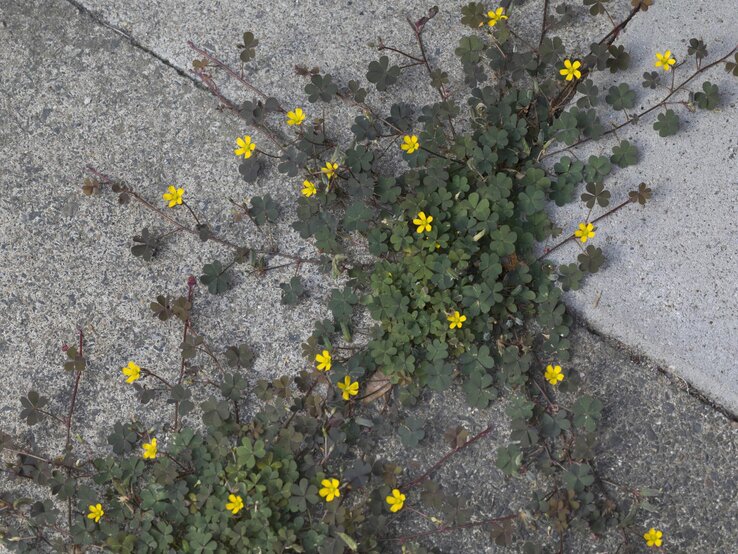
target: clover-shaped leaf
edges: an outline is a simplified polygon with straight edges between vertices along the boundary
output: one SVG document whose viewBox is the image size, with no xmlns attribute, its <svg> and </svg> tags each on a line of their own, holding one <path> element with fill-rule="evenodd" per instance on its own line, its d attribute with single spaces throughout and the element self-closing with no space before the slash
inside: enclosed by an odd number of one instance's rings
<svg viewBox="0 0 738 554">
<path fill-rule="evenodd" d="M 226 399 L 233 401 L 238 401 L 240 398 L 243 392 L 247 387 L 247 382 L 240 374 L 226 373 L 223 378 L 220 384 L 220 388 L 221 392 Z"/>
<path fill-rule="evenodd" d="M 609 57 L 606 62 L 606 67 L 609 67 L 611 73 L 628 69 L 630 61 L 630 56 L 622 45 L 615 46 L 611 44 L 608 48 Z"/>
<path fill-rule="evenodd" d="M 606 102 L 616 110 L 623 110 L 632 109 L 635 105 L 635 97 L 636 99 L 635 91 L 630 88 L 628 84 L 624 83 L 620 83 L 619 85 L 610 87 L 610 88 L 606 97 Z"/>
<path fill-rule="evenodd" d="M 631 202 L 638 202 L 641 206 L 645 205 L 648 200 L 652 197 L 652 190 L 644 183 L 640 183 L 638 190 L 630 191 L 629 196 Z"/>
<path fill-rule="evenodd" d="M 497 450 L 497 455 L 495 465 L 504 473 L 509 476 L 516 474 L 522 463 L 523 454 L 519 445 L 513 444 L 506 447 L 499 447 Z"/>
<path fill-rule="evenodd" d="M 139 235 L 134 236 L 132 241 L 139 243 L 131 247 L 131 251 L 134 256 L 140 257 L 146 261 L 150 261 L 155 254 L 160 243 L 158 237 L 151 234 L 148 228 L 144 227 Z"/>
<path fill-rule="evenodd" d="M 32 390 L 28 392 L 27 397 L 21 397 L 21 402 L 23 409 L 20 414 L 21 418 L 26 420 L 26 422 L 30 427 L 43 420 L 46 416 L 42 409 L 48 402 L 48 398 L 40 395 L 37 391 Z"/>
<path fill-rule="evenodd" d="M 257 196 L 251 199 L 251 205 L 248 210 L 249 214 L 256 224 L 260 226 L 265 225 L 267 222 L 272 223 L 276 223 L 279 215 L 279 207 L 269 194 L 267 194 L 262 197 Z"/>
<path fill-rule="evenodd" d="M 577 290 L 581 287 L 581 281 L 585 274 L 581 271 L 576 263 L 571 263 L 569 264 L 559 266 L 559 280 L 564 291 Z"/>
<path fill-rule="evenodd" d="M 607 12 L 605 5 L 610 0 L 583 0 L 584 5 L 589 7 L 589 11 L 591 15 L 597 15 L 605 13 Z"/>
<path fill-rule="evenodd" d="M 311 78 L 311 82 L 305 86 L 305 92 L 309 95 L 308 98 L 309 102 L 314 103 L 320 100 L 324 102 L 330 102 L 338 91 L 338 87 L 332 82 L 332 78 L 330 74 L 326 74 L 325 76 L 317 75 L 313 75 Z"/>
<path fill-rule="evenodd" d="M 476 30 L 482 25 L 487 22 L 487 16 L 486 18 L 487 9 L 483 3 L 475 2 L 471 2 L 461 8 L 462 17 L 461 19 L 461 23 Z"/>
<path fill-rule="evenodd" d="M 470 406 L 482 409 L 487 407 L 491 401 L 497 394 L 497 390 L 492 386 L 493 378 L 485 371 L 476 370 L 471 373 L 468 379 L 464 381 L 462 388 L 464 391 L 467 402 Z"/>
<path fill-rule="evenodd" d="M 654 130 L 658 131 L 661 137 L 665 137 L 674 135 L 678 132 L 680 123 L 678 115 L 672 109 L 667 109 L 666 112 L 658 114 L 657 120 L 653 125 Z"/>
<path fill-rule="evenodd" d="M 259 42 L 254 36 L 252 32 L 245 32 L 243 36 L 243 44 L 239 45 L 239 47 L 241 50 L 240 57 L 241 61 L 245 62 L 249 61 L 255 57 L 255 49 Z"/>
<path fill-rule="evenodd" d="M 281 295 L 281 303 L 285 305 L 292 306 L 297 305 L 302 298 L 306 296 L 306 291 L 299 275 L 292 277 L 288 283 L 282 283 L 279 285 L 282 290 Z"/>
<path fill-rule="evenodd" d="M 203 265 L 203 273 L 200 277 L 200 282 L 208 287 L 208 291 L 212 294 L 220 294 L 229 290 L 231 283 L 230 277 L 227 271 L 229 266 L 224 267 L 220 261 L 217 260 L 209 264 Z"/>
<path fill-rule="evenodd" d="M 660 83 L 660 77 L 661 79 L 660 73 L 653 71 L 649 72 L 643 72 L 643 79 L 642 86 L 645 88 L 655 89 Z"/>
<path fill-rule="evenodd" d="M 252 367 L 256 356 L 253 350 L 246 344 L 241 344 L 237 346 L 231 346 L 226 350 L 225 355 L 228 365 L 232 367 L 248 369 Z"/>
<path fill-rule="evenodd" d="M 596 273 L 604 263 L 605 260 L 601 249 L 592 245 L 588 245 L 584 251 L 578 255 L 577 259 L 579 263 L 579 269 L 584 272 L 591 273 Z"/>
<path fill-rule="evenodd" d="M 279 172 L 285 174 L 290 177 L 295 177 L 299 172 L 302 167 L 304 167 L 307 161 L 307 154 L 293 147 L 288 147 L 283 153 L 277 168 Z"/>
<path fill-rule="evenodd" d="M 713 84 L 708 81 L 708 82 L 703 83 L 702 87 L 703 91 L 694 94 L 694 99 L 697 105 L 702 109 L 713 110 L 718 107 L 720 102 L 719 89 L 717 85 Z"/>
<path fill-rule="evenodd" d="M 398 435 L 402 444 L 407 448 L 414 448 L 418 446 L 421 440 L 425 437 L 424 422 L 419 418 L 409 417 L 399 427 L 397 430 Z"/>
<path fill-rule="evenodd" d="M 243 160 L 239 165 L 239 172 L 245 182 L 250 183 L 255 182 L 259 174 L 261 167 L 261 162 L 255 157 L 253 156 Z"/>
<path fill-rule="evenodd" d="M 592 485 L 594 482 L 594 478 L 590 466 L 587 464 L 571 464 L 563 476 L 564 482 L 569 490 L 573 492 L 580 493 L 588 486 Z"/>
<path fill-rule="evenodd" d="M 366 116 L 360 115 L 355 118 L 355 121 L 351 128 L 357 141 L 372 140 L 376 140 L 382 133 L 382 128 L 379 122 L 370 120 Z"/>
<path fill-rule="evenodd" d="M 595 432 L 597 423 L 601 417 L 601 413 L 603 408 L 603 404 L 600 400 L 588 395 L 585 395 L 578 398 L 571 410 L 574 415 L 573 422 L 576 427 L 583 429 L 588 432 Z"/>
<path fill-rule="evenodd" d="M 458 55 L 462 62 L 469 63 L 476 63 L 480 61 L 482 53 L 484 50 L 484 44 L 480 38 L 474 35 L 462 37 L 459 41 L 459 45 L 454 52 Z"/>
<path fill-rule="evenodd" d="M 613 154 L 610 158 L 610 161 L 620 167 L 625 167 L 637 164 L 638 162 L 638 149 L 627 140 L 622 140 L 620 144 L 613 147 Z"/>
<path fill-rule="evenodd" d="M 589 183 L 601 183 L 607 175 L 611 172 L 612 167 L 610 160 L 604 156 L 593 156 L 595 155 L 589 157 L 588 161 L 585 167 L 584 178 Z"/>
<path fill-rule="evenodd" d="M 385 91 L 387 87 L 397 82 L 401 71 L 399 66 L 394 65 L 390 66 L 388 56 L 383 56 L 377 61 L 373 61 L 369 64 L 366 76 L 367 80 L 375 85 L 378 91 Z"/>
<path fill-rule="evenodd" d="M 688 51 L 688 55 L 694 55 L 698 60 L 706 58 L 708 54 L 706 46 L 702 39 L 692 38 L 689 41 Z"/>
</svg>

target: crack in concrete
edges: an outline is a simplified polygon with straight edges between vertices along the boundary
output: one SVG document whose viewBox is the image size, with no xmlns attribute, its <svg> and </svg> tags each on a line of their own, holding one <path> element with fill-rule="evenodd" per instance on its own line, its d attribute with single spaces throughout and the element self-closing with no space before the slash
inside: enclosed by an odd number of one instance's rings
<svg viewBox="0 0 738 554">
<path fill-rule="evenodd" d="M 606 334 L 597 329 L 593 324 L 579 314 L 569 311 L 575 318 L 587 331 L 613 346 L 629 354 L 632 360 L 646 369 L 647 364 L 651 366 L 668 378 L 674 386 L 720 413 L 731 421 L 738 422 L 738 415 L 734 413 L 697 389 L 689 382 L 668 369 L 654 359 L 640 353 L 636 347 L 629 345 L 614 337 Z M 204 91 L 210 96 L 214 96 L 212 91 L 206 87 L 203 83 L 190 74 L 139 41 L 129 33 L 117 26 L 105 20 L 102 16 L 83 5 L 79 0 L 64 0 L 75 8 L 84 16 L 90 18 L 93 22 L 106 28 L 125 38 L 133 47 L 145 53 L 176 72 L 180 76 L 190 81 L 200 90 Z M 237 105 L 228 98 L 223 96 L 225 100 Z"/>
<path fill-rule="evenodd" d="M 193 83 L 198 89 L 208 93 L 212 97 L 212 92 L 200 81 L 188 73 L 186 70 L 182 69 L 150 48 L 141 43 L 133 36 L 123 29 L 107 21 L 101 16 L 84 5 L 78 0 L 64 0 L 78 10 L 83 16 L 87 17 L 97 24 L 110 30 L 121 36 L 128 41 L 131 46 L 145 53 L 164 65 L 174 70 L 177 74 Z M 238 106 L 238 104 L 224 96 L 224 99 Z"/>
</svg>

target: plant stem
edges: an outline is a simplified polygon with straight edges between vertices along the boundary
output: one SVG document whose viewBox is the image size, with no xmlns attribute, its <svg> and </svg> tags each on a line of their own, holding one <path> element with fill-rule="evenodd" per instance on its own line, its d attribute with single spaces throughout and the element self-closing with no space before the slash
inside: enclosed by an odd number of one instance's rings
<svg viewBox="0 0 738 554">
<path fill-rule="evenodd" d="M 488 427 L 461 445 L 455 448 L 441 458 L 425 472 L 415 479 L 405 484 L 400 487 L 401 490 L 408 490 L 427 479 L 429 475 L 446 463 L 452 456 L 476 442 L 490 434 L 493 428 L 492 423 Z"/>
<path fill-rule="evenodd" d="M 72 419 L 75 407 L 78 390 L 82 372 L 81 370 L 77 370 L 69 409 L 66 421 L 66 434 L 65 451 L 69 450 L 71 442 L 71 431 Z M 84 336 L 81 328 L 78 330 L 79 334 L 79 342 L 78 355 L 83 359 L 83 340 Z"/>
<path fill-rule="evenodd" d="M 261 90 L 242 77 L 239 73 L 234 70 L 224 62 L 214 56 L 205 50 L 197 46 L 191 41 L 187 41 L 187 45 L 193 50 L 227 72 L 230 76 L 234 78 L 247 88 L 260 96 L 265 100 L 269 98 L 269 96 Z M 279 109 L 283 114 L 285 111 L 280 105 Z"/>
<path fill-rule="evenodd" d="M 700 74 L 717 65 L 724 62 L 738 50 L 738 46 L 721 58 L 697 70 L 689 77 L 676 87 L 670 87 L 670 92 L 661 101 L 633 117 L 629 118 L 624 122 L 604 132 L 602 137 L 616 132 L 622 128 L 630 124 L 639 120 L 653 111 L 667 104 L 671 97 L 683 88 L 691 81 Z M 538 159 L 542 159 L 565 152 L 580 145 L 593 140 L 592 138 L 584 138 L 568 146 L 544 155 Z"/>
<path fill-rule="evenodd" d="M 542 253 L 535 261 L 540 261 L 559 248 L 570 241 L 576 238 L 574 234 L 571 234 L 565 239 L 550 248 L 545 249 L 543 255 Z M 617 206 L 590 222 L 593 224 L 601 220 L 611 215 L 629 204 L 634 203 L 633 199 L 629 198 Z"/>
</svg>

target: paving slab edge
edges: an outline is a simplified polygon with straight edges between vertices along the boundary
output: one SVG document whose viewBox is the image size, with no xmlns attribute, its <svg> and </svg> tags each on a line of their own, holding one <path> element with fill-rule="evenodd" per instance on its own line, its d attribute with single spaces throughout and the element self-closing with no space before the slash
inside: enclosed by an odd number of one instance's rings
<svg viewBox="0 0 738 554">
<path fill-rule="evenodd" d="M 728 403 L 719 397 L 719 390 L 705 379 L 686 379 L 682 376 L 680 371 L 664 360 L 659 359 L 648 354 L 641 346 L 629 344 L 618 338 L 613 334 L 603 330 L 595 323 L 567 304 L 567 311 L 574 316 L 578 323 L 589 332 L 613 346 L 626 352 L 641 365 L 651 365 L 658 371 L 666 376 L 674 386 L 717 411 L 733 422 L 738 422 L 738 404 Z M 174 63 L 139 41 L 132 35 L 119 27 L 106 20 L 102 15 L 86 6 L 78 0 L 64 0 L 78 10 L 80 14 L 91 19 L 95 23 L 108 29 L 123 37 L 134 47 L 151 56 L 161 63 L 175 71 L 180 76 L 192 82 L 200 90 L 212 97 L 212 93 L 198 80 Z"/>
</svg>

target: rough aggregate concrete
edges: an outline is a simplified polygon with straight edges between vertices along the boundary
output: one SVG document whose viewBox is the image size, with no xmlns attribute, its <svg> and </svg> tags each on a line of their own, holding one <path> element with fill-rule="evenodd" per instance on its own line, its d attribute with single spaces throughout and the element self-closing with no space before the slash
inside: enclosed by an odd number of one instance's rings
<svg viewBox="0 0 738 554">
<path fill-rule="evenodd" d="M 738 264 L 737 220 L 738 193 L 737 170 L 738 85 L 719 67 L 696 82 L 695 91 L 706 78 L 721 87 L 723 103 L 717 112 L 692 114 L 680 108 L 683 131 L 674 137 L 662 138 L 650 127 L 655 114 L 636 128 L 625 129 L 618 136 L 632 140 L 640 150 L 640 164 L 618 172 L 606 182 L 617 199 L 646 179 L 655 191 L 655 200 L 646 210 L 625 210 L 602 225 L 596 244 L 604 245 L 610 263 L 579 293 L 569 295 L 573 308 L 595 328 L 664 362 L 667 367 L 734 413 L 738 412 L 738 381 L 734 361 L 738 356 L 738 286 L 732 276 Z M 300 102 L 300 87 L 290 69 L 296 64 L 315 65 L 346 80 L 363 76 L 367 61 L 377 57 L 368 44 L 381 35 L 386 43 L 412 50 L 412 38 L 403 22 L 407 14 L 420 17 L 431 4 L 417 1 L 385 2 L 266 1 L 178 2 L 175 10 L 168 2 L 83 0 L 79 2 L 100 19 L 131 35 L 148 49 L 187 72 L 193 58 L 185 43 L 190 39 L 227 57 L 244 30 L 256 30 L 262 50 L 271 54 L 245 66 L 258 85 Z M 696 36 L 705 40 L 712 60 L 738 44 L 738 14 L 731 2 L 678 0 L 657 3 L 631 21 L 621 40 L 631 54 L 631 68 L 610 78 L 599 73 L 596 80 L 603 100 L 610 85 L 628 81 L 637 89 L 639 107 L 646 108 L 664 92 L 651 93 L 639 87 L 642 72 L 653 70 L 654 53 L 670 48 L 681 62 L 685 57 L 688 39 Z M 466 32 L 459 20 L 459 10 L 467 1 L 441 2 L 441 11 L 428 28 L 429 55 L 458 82 L 460 68 L 452 52 L 458 38 Z M 605 15 L 582 24 L 584 6 L 574 4 L 580 22 L 561 34 L 572 52 L 580 51 L 608 27 Z M 542 2 L 525 2 L 510 19 L 522 37 L 537 36 Z M 614 137 L 574 151 L 577 156 L 610 153 Z M 569 207 L 559 213 L 563 227 L 568 230 L 585 215 L 579 207 Z M 631 6 L 625 0 L 612 6 L 612 16 L 619 21 Z M 578 253 L 571 246 L 554 259 L 567 262 Z M 232 92 L 233 83 L 223 89 Z"/>
<path fill-rule="evenodd" d="M 8 167 L 0 176 L 1 304 L 5 320 L 0 336 L 6 378 L 0 408 L 3 430 L 30 442 L 32 436 L 18 420 L 19 396 L 34 387 L 51 396 L 54 409 L 65 406 L 72 383 L 62 375 L 61 342 L 73 343 L 77 325 L 85 330 L 90 363 L 79 401 L 79 434 L 94 448 L 103 447 L 110 422 L 136 414 L 155 422 L 160 415 L 139 409 L 130 388 L 121 383 L 120 368 L 131 358 L 174 375 L 178 367 L 179 324 L 158 322 L 149 316 L 148 304 L 159 292 L 184 293 L 186 277 L 215 258 L 227 256 L 225 249 L 180 235 L 168 242 L 155 262 L 147 264 L 129 255 L 130 237 L 145 224 L 162 230 L 167 227 L 139 207 L 117 207 L 113 194 L 87 199 L 79 192 L 84 164 L 89 163 L 128 182 L 155 202 L 167 184 L 183 183 L 196 201 L 193 207 L 219 223 L 231 240 L 263 241 L 248 224 L 227 225 L 231 213 L 223 195 L 246 196 L 270 192 L 290 214 L 296 186 L 270 173 L 268 181 L 246 186 L 240 179 L 232 155 L 232 138 L 244 131 L 236 119 L 218 111 L 212 98 L 169 67 L 60 0 L 27 3 L 19 0 L 3 5 L 0 47 L 5 62 L 0 69 L 0 154 Z M 730 552 L 736 543 L 736 424 L 684 392 L 653 366 L 635 364 L 621 351 L 582 330 L 573 341 L 580 353 L 571 364 L 584 374 L 586 386 L 606 401 L 601 473 L 615 481 L 663 489 L 658 513 L 643 525 L 664 528 L 670 550 L 681 552 Z M 314 320 L 325 316 L 325 277 L 306 270 L 311 299 L 297 310 L 280 307 L 278 284 L 292 274 L 271 272 L 263 280 L 239 274 L 239 285 L 225 297 L 214 297 L 197 288 L 197 323 L 221 348 L 247 339 L 260 353 L 252 378 L 275 376 L 305 366 L 297 345 L 308 334 Z M 443 432 L 461 420 L 473 430 L 492 418 L 500 419 L 499 438 L 475 447 L 457 464 L 449 464 L 439 475 L 441 483 L 467 496 L 480 514 L 520 507 L 531 483 L 507 482 L 494 467 L 495 446 L 505 443 L 506 427 L 500 406 L 483 414 L 465 407 L 463 399 L 451 392 L 420 408 L 415 415 L 429 421 L 427 445 L 407 454 L 408 466 L 418 470 L 444 448 L 440 443 Z M 294 54 L 290 62 L 305 62 L 328 32 L 364 44 L 352 21 L 336 18 L 344 28 L 314 17 L 319 3 L 296 4 L 301 24 L 309 17 L 325 26 L 323 35 L 295 32 L 291 38 L 268 32 L 269 51 Z M 368 47 L 353 56 L 340 56 L 340 41 L 319 50 L 320 66 L 347 79 L 363 75 L 367 61 L 376 57 Z M 440 552 L 495 552 L 484 532 L 475 531 L 434 538 L 428 545 Z M 286 87 L 285 98 L 302 102 L 301 86 L 285 73 L 291 64 L 274 61 L 256 73 L 261 86 Z M 566 552 L 615 552 L 617 537 L 594 543 L 588 534 L 577 534 Z M 284 224 L 273 233 L 281 248 L 308 256 L 313 250 Z M 235 30 L 210 46 L 226 49 L 245 28 L 238 19 L 220 16 L 208 21 L 203 37 L 225 21 Z M 202 7 L 186 1 L 168 18 L 148 14 L 141 20 L 187 30 L 177 14 Z M 278 6 L 248 16 L 272 29 L 282 24 L 285 11 Z M 436 21 L 435 37 L 444 37 L 444 25 L 457 26 L 456 5 Z M 383 35 L 411 47 L 406 28 L 382 29 Z M 380 22 L 387 5 L 376 2 L 366 6 L 372 22 Z M 448 49 L 438 46 L 434 49 L 446 69 L 456 66 Z M 391 18 L 421 7 L 419 3 L 393 4 Z M 610 256 L 608 272 L 620 271 L 628 256 Z M 173 56 L 175 67 L 187 69 L 186 49 Z M 149 36 L 175 43 L 161 28 L 154 27 Z M 330 6 L 356 13 L 350 3 Z M 303 40 L 305 52 L 297 52 L 291 44 Z M 135 3 L 117 6 L 133 13 Z M 615 277 L 602 283 L 610 291 Z"/>
</svg>

